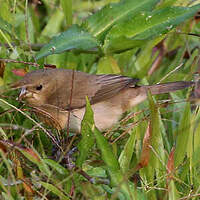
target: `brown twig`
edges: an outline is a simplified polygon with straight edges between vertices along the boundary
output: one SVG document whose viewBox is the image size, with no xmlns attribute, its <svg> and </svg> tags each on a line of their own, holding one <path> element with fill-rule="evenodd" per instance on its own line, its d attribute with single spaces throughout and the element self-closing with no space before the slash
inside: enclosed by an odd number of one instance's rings
<svg viewBox="0 0 200 200">
<path fill-rule="evenodd" d="M 36 63 L 31 62 L 19 61 L 12 59 L 4 59 L 0 58 L 0 62 L 1 61 L 8 63 L 20 63 L 28 65 L 33 65 L 31 66 L 39 67 L 40 65 Z"/>
<path fill-rule="evenodd" d="M 36 44 L 28 44 L 24 43 L 19 45 L 25 50 L 29 50 L 29 45 L 31 46 L 31 49 L 35 51 L 39 51 L 45 44 L 36 43 Z M 9 44 L 7 43 L 0 43 L 0 47 L 10 48 Z M 11 42 L 11 45 L 14 47 L 19 46 L 13 42 Z"/>
<path fill-rule="evenodd" d="M 69 136 L 70 126 L 70 118 L 71 110 L 72 98 L 73 94 L 74 82 L 75 72 L 73 69 L 72 73 L 72 77 L 71 88 L 70 98 L 69 107 L 68 115 L 67 130 L 67 134 L 66 143 L 67 141 Z"/>
</svg>

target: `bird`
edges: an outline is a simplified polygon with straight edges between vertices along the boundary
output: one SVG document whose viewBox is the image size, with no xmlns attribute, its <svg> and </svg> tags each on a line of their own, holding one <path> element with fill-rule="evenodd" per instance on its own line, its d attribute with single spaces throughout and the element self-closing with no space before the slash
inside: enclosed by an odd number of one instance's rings
<svg viewBox="0 0 200 200">
<path fill-rule="evenodd" d="M 123 113 L 132 108 L 146 99 L 149 91 L 153 95 L 167 93 L 194 86 L 194 81 L 182 81 L 172 82 L 150 85 L 138 85 L 139 79 L 120 75 L 110 74 L 99 74 L 101 75 L 89 74 L 84 72 L 59 68 L 45 68 L 43 69 L 39 69 L 29 72 L 20 80 L 10 85 L 14 89 L 21 89 L 18 99 L 23 100 L 31 107 L 38 116 L 41 121 L 50 126 L 59 130 L 65 129 L 69 127 L 70 132 L 81 133 L 81 122 L 84 116 L 86 108 L 86 96 L 89 100 L 94 114 L 94 119 L 95 125 L 100 131 L 104 131 L 110 128 L 119 121 Z"/>
</svg>

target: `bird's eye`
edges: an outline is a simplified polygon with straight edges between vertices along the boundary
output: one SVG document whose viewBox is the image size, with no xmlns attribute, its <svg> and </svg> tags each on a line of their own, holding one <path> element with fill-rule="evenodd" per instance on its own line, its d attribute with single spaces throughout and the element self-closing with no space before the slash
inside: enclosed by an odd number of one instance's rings
<svg viewBox="0 0 200 200">
<path fill-rule="evenodd" d="M 36 87 L 36 90 L 41 90 L 43 86 L 41 85 L 40 85 Z"/>
</svg>

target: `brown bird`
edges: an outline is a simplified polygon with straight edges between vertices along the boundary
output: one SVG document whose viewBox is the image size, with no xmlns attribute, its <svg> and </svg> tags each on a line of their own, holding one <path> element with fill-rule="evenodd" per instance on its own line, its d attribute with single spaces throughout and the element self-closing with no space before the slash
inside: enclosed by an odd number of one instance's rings
<svg viewBox="0 0 200 200">
<path fill-rule="evenodd" d="M 152 94 L 161 94 L 183 89 L 194 85 L 194 82 L 189 82 L 183 81 L 160 84 L 155 85 L 139 86 L 137 85 L 138 79 L 134 79 L 129 77 L 118 75 L 109 74 L 107 75 L 93 75 L 82 72 L 63 69 L 41 69 L 26 74 L 23 79 L 17 82 L 12 85 L 13 88 L 21 88 L 21 92 L 18 99 L 24 99 L 36 112 L 42 121 L 58 129 L 63 129 L 67 127 L 68 121 L 68 113 L 70 110 L 70 115 L 69 126 L 71 131 L 76 132 L 80 132 L 81 126 L 81 122 L 85 113 L 86 95 L 90 101 L 94 114 L 95 125 L 102 131 L 112 127 L 120 118 L 123 113 L 134 106 L 145 100 L 149 89 Z"/>
</svg>

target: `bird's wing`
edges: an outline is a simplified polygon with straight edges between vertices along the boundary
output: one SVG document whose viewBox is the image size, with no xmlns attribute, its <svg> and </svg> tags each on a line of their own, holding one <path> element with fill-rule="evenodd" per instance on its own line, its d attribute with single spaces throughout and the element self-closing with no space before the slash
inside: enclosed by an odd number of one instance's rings
<svg viewBox="0 0 200 200">
<path fill-rule="evenodd" d="M 138 81 L 138 79 L 134 79 L 129 77 L 117 75 L 94 75 L 82 74 L 82 76 L 78 76 L 75 71 L 73 86 L 69 83 L 73 81 L 69 80 L 67 84 L 71 87 L 67 87 L 67 91 L 58 90 L 60 93 L 60 95 L 58 94 L 57 93 L 59 104 L 57 104 L 59 107 L 65 110 L 80 108 L 84 107 L 86 103 L 86 96 L 87 96 L 91 104 L 94 104 L 103 101 L 112 97 L 116 95 L 122 90 L 128 87 L 134 87 Z M 63 96 L 64 92 L 67 95 Z M 61 98 L 58 97 L 60 96 Z"/>
<path fill-rule="evenodd" d="M 114 75 L 111 74 L 107 75 L 98 75 L 96 82 L 97 86 L 99 83 L 100 87 L 96 92 L 95 95 L 91 97 L 91 103 L 96 103 L 100 101 L 103 101 L 112 97 L 116 95 L 122 90 L 131 86 L 132 87 L 134 87 L 139 80 L 124 76 L 118 75 Z"/>
</svg>

